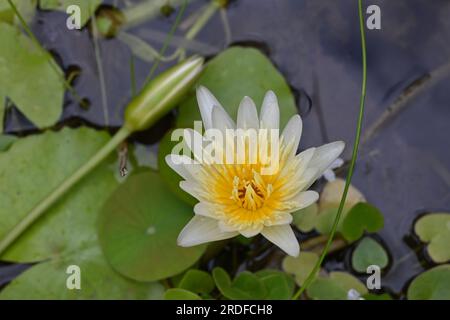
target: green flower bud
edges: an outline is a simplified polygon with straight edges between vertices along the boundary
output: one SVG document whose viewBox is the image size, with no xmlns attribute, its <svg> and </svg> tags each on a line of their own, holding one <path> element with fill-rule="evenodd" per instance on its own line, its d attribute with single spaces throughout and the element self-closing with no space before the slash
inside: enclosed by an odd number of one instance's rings
<svg viewBox="0 0 450 320">
<path fill-rule="evenodd" d="M 202 70 L 204 59 L 200 57 L 191 57 L 157 76 L 154 80 L 150 81 L 136 97 L 130 102 L 125 111 L 125 120 L 124 127 L 131 132 L 144 130 L 148 128 L 164 115 L 171 109 L 177 105 L 191 87 L 200 74 Z"/>
</svg>

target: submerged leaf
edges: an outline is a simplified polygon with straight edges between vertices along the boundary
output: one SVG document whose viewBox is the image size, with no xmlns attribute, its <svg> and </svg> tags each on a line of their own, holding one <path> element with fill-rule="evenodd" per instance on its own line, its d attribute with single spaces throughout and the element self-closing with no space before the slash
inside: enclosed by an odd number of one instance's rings
<svg viewBox="0 0 450 320">
<path fill-rule="evenodd" d="M 352 255 L 352 265 L 353 269 L 361 273 L 365 273 L 368 266 L 373 265 L 377 265 L 382 269 L 386 267 L 389 261 L 388 256 L 383 246 L 373 239 L 369 237 L 366 237 L 359 242 L 357 246 Z"/>
<path fill-rule="evenodd" d="M 178 246 L 177 239 L 180 232 L 192 216 L 192 208 L 176 198 L 163 183 L 157 173 L 149 171 L 130 176 L 109 198 L 101 211 L 98 222 L 99 238 L 105 256 L 113 268 L 122 274 L 130 278 L 141 281 L 150 281 L 162 279 L 175 275 L 183 271 L 195 263 L 203 253 L 206 247 L 205 245 L 186 248 Z"/>
<path fill-rule="evenodd" d="M 420 240 L 426 243 L 429 243 L 427 249 L 432 260 L 437 263 L 443 263 L 450 260 L 450 213 L 431 213 L 420 218 L 415 225 L 415 233 L 419 236 Z"/>
<path fill-rule="evenodd" d="M 24 35 L 15 27 L 5 23 L 0 23 L 0 72 L 0 86 L 3 95 L 7 96 L 28 119 L 40 128 L 46 127 L 52 125 L 59 119 L 62 109 L 64 90 L 63 84 L 55 68 L 62 72 L 54 61 L 49 62 L 48 57 L 42 49 L 37 47 L 29 38 Z M 54 64 L 53 68 L 50 63 Z"/>
<path fill-rule="evenodd" d="M 407 296 L 409 300 L 450 300 L 450 264 L 438 266 L 424 272 L 415 278 L 411 283 L 409 287 L 407 292 Z"/>
</svg>

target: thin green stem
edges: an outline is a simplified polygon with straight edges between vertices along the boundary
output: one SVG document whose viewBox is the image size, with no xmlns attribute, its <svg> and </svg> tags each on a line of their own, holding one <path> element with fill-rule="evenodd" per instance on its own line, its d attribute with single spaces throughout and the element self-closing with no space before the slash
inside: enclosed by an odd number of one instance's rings
<svg viewBox="0 0 450 320">
<path fill-rule="evenodd" d="M 106 158 L 119 144 L 129 136 L 130 132 L 124 127 L 115 134 L 109 142 L 105 145 L 94 155 L 61 184 L 48 195 L 27 214 L 0 242 L 0 257 L 18 237 L 40 217 L 59 199 L 71 188 Z"/>
<path fill-rule="evenodd" d="M 64 86 L 71 94 L 80 105 L 82 105 L 83 101 L 81 97 L 77 94 L 75 90 L 65 78 L 65 76 L 61 69 L 59 69 L 58 65 L 54 62 L 53 58 L 50 53 L 47 52 L 41 45 L 38 40 L 32 32 L 31 30 L 17 8 L 11 0 L 7 0 L 10 6 L 19 20 L 23 28 L 27 34 L 33 42 L 44 54 L 48 62 L 52 68 L 56 73 L 62 82 Z"/>
<path fill-rule="evenodd" d="M 313 269 L 309 274 L 303 285 L 296 293 L 293 297 L 294 300 L 298 299 L 301 295 L 308 287 L 311 284 L 319 270 L 322 263 L 329 249 L 335 234 L 340 220 L 347 195 L 353 174 L 358 152 L 360 140 L 362 124 L 364 114 L 367 78 L 367 61 L 366 46 L 362 4 L 362 0 L 358 0 L 359 19 L 361 39 L 362 61 L 362 84 L 358 119 L 351 161 L 345 185 L 343 194 L 340 201 L 339 208 L 334 221 L 330 235 L 326 244 L 318 261 L 315 265 Z"/>
<path fill-rule="evenodd" d="M 176 18 L 174 23 L 171 28 L 168 35 L 167 36 L 159 53 L 159 57 L 156 58 L 155 62 L 154 62 L 146 79 L 144 82 L 144 86 L 150 81 L 159 65 L 161 60 L 162 59 L 158 58 L 165 55 L 165 53 L 179 24 L 184 13 L 188 2 L 189 1 L 185 0 Z"/>
</svg>

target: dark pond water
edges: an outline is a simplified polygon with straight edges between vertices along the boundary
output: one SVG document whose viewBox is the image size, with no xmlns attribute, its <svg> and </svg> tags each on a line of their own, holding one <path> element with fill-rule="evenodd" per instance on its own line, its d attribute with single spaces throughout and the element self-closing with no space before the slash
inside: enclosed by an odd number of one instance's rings
<svg viewBox="0 0 450 320">
<path fill-rule="evenodd" d="M 382 12 L 382 30 L 367 31 L 368 63 L 368 89 L 364 127 L 365 134 L 394 105 L 393 111 L 363 143 L 353 182 L 384 215 L 385 227 L 379 234 L 391 254 L 393 261 L 388 271 L 382 278 L 382 285 L 395 293 L 401 292 L 410 279 L 430 265 L 422 263 L 423 255 L 413 253 L 410 236 L 414 219 L 422 213 L 435 210 L 450 210 L 450 144 L 449 140 L 450 106 L 450 2 L 446 0 L 371 0 L 364 3 L 380 5 Z M 339 139 L 348 142 L 344 158 L 349 159 L 354 135 L 360 91 L 361 71 L 359 35 L 356 0 L 238 0 L 232 2 L 228 11 L 233 43 L 255 44 L 268 49 L 269 56 L 300 95 L 300 112 L 305 120 L 301 149 Z M 62 122 L 73 124 L 84 122 L 100 127 L 105 125 L 93 43 L 88 31 L 71 32 L 60 26 L 65 24 L 66 15 L 56 12 L 40 12 L 32 28 L 44 46 L 56 53 L 65 68 L 77 66 L 82 71 L 75 82 L 76 91 L 91 102 L 87 110 L 67 99 Z M 118 127 L 122 122 L 122 112 L 131 94 L 129 65 L 130 53 L 128 47 L 115 38 L 99 42 L 104 67 L 110 127 Z M 210 56 L 227 46 L 221 21 L 218 14 L 200 33 L 193 51 Z M 175 16 L 167 18 L 160 17 L 129 31 L 147 40 L 154 39 L 156 33 L 169 31 Z M 17 133 L 34 129 L 16 110 L 7 114 L 6 131 Z M 153 143 L 158 140 L 170 124 L 172 117 L 168 116 L 155 127 L 137 137 L 138 142 Z M 136 59 L 136 77 L 138 84 L 143 82 L 151 65 Z M 341 253 L 328 262 L 327 268 L 348 268 L 348 256 Z M 0 269 L 0 285 L 11 278 L 21 267 L 11 266 Z M 207 2 L 199 0 L 187 8 L 187 16 Z M 158 49 L 162 43 L 153 41 Z"/>
</svg>

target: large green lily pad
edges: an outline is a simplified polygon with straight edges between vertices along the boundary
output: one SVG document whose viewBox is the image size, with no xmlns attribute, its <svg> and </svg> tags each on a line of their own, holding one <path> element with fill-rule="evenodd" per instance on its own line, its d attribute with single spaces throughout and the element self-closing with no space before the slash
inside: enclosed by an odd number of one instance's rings
<svg viewBox="0 0 450 320">
<path fill-rule="evenodd" d="M 209 61 L 196 85 L 202 85 L 208 88 L 215 96 L 232 118 L 236 120 L 238 107 L 240 102 L 244 96 L 248 96 L 254 100 L 259 111 L 265 94 L 269 90 L 274 91 L 278 98 L 280 109 L 280 126 L 284 127 L 290 118 L 297 113 L 294 97 L 286 81 L 281 74 L 275 67 L 267 57 L 258 50 L 253 48 L 231 47 Z M 192 92 L 180 106 L 179 114 L 176 123 L 177 127 L 184 128 L 193 127 L 194 121 L 199 121 L 201 118 L 194 91 Z"/>
<path fill-rule="evenodd" d="M 450 260 L 450 213 L 431 213 L 420 218 L 415 225 L 415 232 L 423 242 L 428 243 L 427 249 L 431 259 L 437 263 L 443 263 Z"/>
<path fill-rule="evenodd" d="M 408 299 L 413 300 L 450 300 L 450 264 L 445 265 L 437 266 L 421 274 L 414 279 L 411 283 L 408 289 L 407 294 Z"/>
<path fill-rule="evenodd" d="M 141 281 L 150 281 L 162 279 L 178 274 L 194 264 L 204 252 L 206 246 L 202 245 L 188 248 L 184 248 L 177 245 L 177 237 L 182 229 L 192 217 L 192 208 L 176 198 L 164 184 L 157 172 L 148 171 L 133 175 L 114 192 L 105 204 L 100 214 L 98 226 L 99 238 L 104 254 L 113 268 L 122 274 L 130 278 Z"/>
<path fill-rule="evenodd" d="M 59 118 L 62 111 L 62 107 L 64 91 L 63 83 L 55 68 L 62 73 L 54 61 L 50 62 L 48 56 L 42 49 L 37 47 L 29 38 L 24 35 L 15 27 L 6 23 L 0 23 L 0 88 L 2 96 L 7 96 L 28 119 L 40 128 L 46 127 L 54 124 Z M 54 64 L 53 68 L 50 63 Z"/>
</svg>

